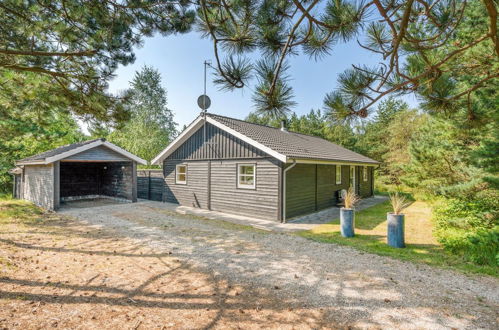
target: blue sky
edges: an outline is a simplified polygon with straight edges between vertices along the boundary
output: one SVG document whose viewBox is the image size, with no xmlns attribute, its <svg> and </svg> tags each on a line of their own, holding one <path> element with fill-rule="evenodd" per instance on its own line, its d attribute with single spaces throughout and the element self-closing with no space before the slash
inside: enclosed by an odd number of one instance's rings
<svg viewBox="0 0 499 330">
<path fill-rule="evenodd" d="M 164 37 L 160 35 L 146 39 L 142 47 L 135 49 L 136 59 L 134 64 L 119 68 L 116 73 L 116 77 L 110 82 L 110 92 L 116 92 L 127 88 L 135 72 L 145 65 L 151 66 L 159 70 L 163 79 L 163 85 L 168 92 L 168 107 L 174 111 L 176 121 L 180 128 L 194 119 L 200 111 L 196 103 L 197 97 L 203 93 L 203 61 L 208 60 L 214 60 L 212 44 L 209 40 L 201 38 L 199 33 L 193 32 L 188 34 Z M 309 58 L 305 55 L 291 57 L 289 62 L 291 66 L 289 73 L 292 79 L 290 83 L 293 87 L 297 105 L 293 110 L 298 114 L 304 114 L 313 109 L 321 109 L 324 96 L 335 88 L 337 75 L 354 64 L 376 64 L 378 59 L 368 52 L 360 47 L 355 41 L 345 44 L 339 44 L 334 47 L 330 56 L 318 61 Z M 254 109 L 251 100 L 252 92 L 251 87 L 232 92 L 220 91 L 212 83 L 212 77 L 208 76 L 207 93 L 212 101 L 210 112 L 242 119 Z M 417 104 L 413 97 L 405 99 L 413 106 Z M 253 54 L 253 58 L 257 58 L 258 54 Z"/>
</svg>

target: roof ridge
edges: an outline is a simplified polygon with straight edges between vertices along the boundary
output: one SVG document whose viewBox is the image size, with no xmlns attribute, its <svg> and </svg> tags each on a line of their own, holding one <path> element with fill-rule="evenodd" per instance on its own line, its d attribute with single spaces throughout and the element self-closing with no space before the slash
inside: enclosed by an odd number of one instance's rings
<svg viewBox="0 0 499 330">
<path fill-rule="evenodd" d="M 271 126 L 266 125 L 252 122 L 236 118 L 211 113 L 207 113 L 207 115 L 220 117 L 238 121 L 243 122 L 249 124 L 270 128 L 280 131 L 283 131 L 279 128 L 278 128 Z M 336 145 L 346 149 L 346 148 L 339 145 L 326 139 L 312 134 L 308 134 L 294 131 L 287 130 L 284 132 L 302 135 L 319 139 L 324 140 L 328 142 Z"/>
<path fill-rule="evenodd" d="M 220 117 L 229 119 L 243 122 L 249 124 L 251 124 L 273 129 L 280 130 L 280 128 L 278 128 L 271 126 L 266 125 L 257 123 L 255 123 L 248 121 L 236 118 L 226 116 L 217 114 L 209 113 L 207 113 L 207 115 L 212 116 Z"/>
</svg>

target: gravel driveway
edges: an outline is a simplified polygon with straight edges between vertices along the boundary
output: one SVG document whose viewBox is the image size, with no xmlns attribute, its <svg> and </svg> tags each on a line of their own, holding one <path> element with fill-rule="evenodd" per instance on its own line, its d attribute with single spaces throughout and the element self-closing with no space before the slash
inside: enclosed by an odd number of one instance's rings
<svg viewBox="0 0 499 330">
<path fill-rule="evenodd" d="M 456 272 L 419 265 L 361 252 L 347 247 L 313 242 L 291 234 L 264 232 L 218 221 L 174 214 L 162 207 L 162 203 L 149 201 L 132 204 L 119 204 L 85 208 L 66 208 L 59 212 L 74 217 L 91 226 L 99 226 L 119 236 L 127 237 L 161 252 L 168 252 L 199 270 L 244 287 L 272 289 L 280 296 L 282 307 L 315 309 L 333 314 L 336 326 L 368 328 L 442 328 L 497 329 L 499 313 L 499 283 L 495 278 L 464 275 Z"/>
</svg>

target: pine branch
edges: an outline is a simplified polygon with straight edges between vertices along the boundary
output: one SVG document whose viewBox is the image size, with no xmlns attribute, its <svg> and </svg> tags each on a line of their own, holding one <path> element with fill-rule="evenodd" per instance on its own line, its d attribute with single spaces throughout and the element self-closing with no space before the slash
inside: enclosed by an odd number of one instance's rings
<svg viewBox="0 0 499 330">
<path fill-rule="evenodd" d="M 50 56 L 61 57 L 90 57 L 96 54 L 98 52 L 95 50 L 89 50 L 77 52 L 55 52 L 33 51 L 10 50 L 6 49 L 0 49 L 1 54 L 11 55 L 32 56 L 45 56 L 52 57 Z"/>
<path fill-rule="evenodd" d="M 489 33 L 492 40 L 495 46 L 496 55 L 499 56 L 499 41 L 497 33 L 497 9 L 496 5 L 493 0 L 483 0 L 485 4 L 485 6 L 488 12 L 490 20 Z"/>
</svg>

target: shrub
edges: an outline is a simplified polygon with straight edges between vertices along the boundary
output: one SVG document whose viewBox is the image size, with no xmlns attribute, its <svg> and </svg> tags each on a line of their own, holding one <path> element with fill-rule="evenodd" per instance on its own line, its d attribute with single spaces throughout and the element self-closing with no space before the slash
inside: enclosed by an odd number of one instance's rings
<svg viewBox="0 0 499 330">
<path fill-rule="evenodd" d="M 460 199 L 456 198 L 448 199 L 441 199 L 435 207 L 433 212 L 436 229 L 436 236 L 439 242 L 451 253 L 461 255 L 467 260 L 480 265 L 486 265 L 497 266 L 499 261 L 499 235 L 498 212 L 498 200 L 497 191 L 485 191 L 477 195 L 472 199 Z"/>
<path fill-rule="evenodd" d="M 454 254 L 463 256 L 465 260 L 481 265 L 499 266 L 499 227 L 487 230 L 481 229 L 475 232 L 468 232 L 456 230 L 445 230 L 438 233 L 439 240 L 446 250 Z"/>
<path fill-rule="evenodd" d="M 497 199 L 491 200 L 487 195 L 483 199 L 479 198 L 472 200 L 456 199 L 458 198 L 440 200 L 436 205 L 434 209 L 434 218 L 437 229 L 443 229 L 454 228 L 470 230 L 487 229 L 491 229 L 497 225 L 498 210 Z"/>
<path fill-rule="evenodd" d="M 470 250 L 466 251 L 465 254 L 469 260 L 473 262 L 478 264 L 483 265 L 499 266 L 499 227 L 495 227 L 494 229 L 490 230 L 480 230 L 475 233 L 473 233 L 468 236 L 468 240 L 470 243 Z"/>
</svg>

